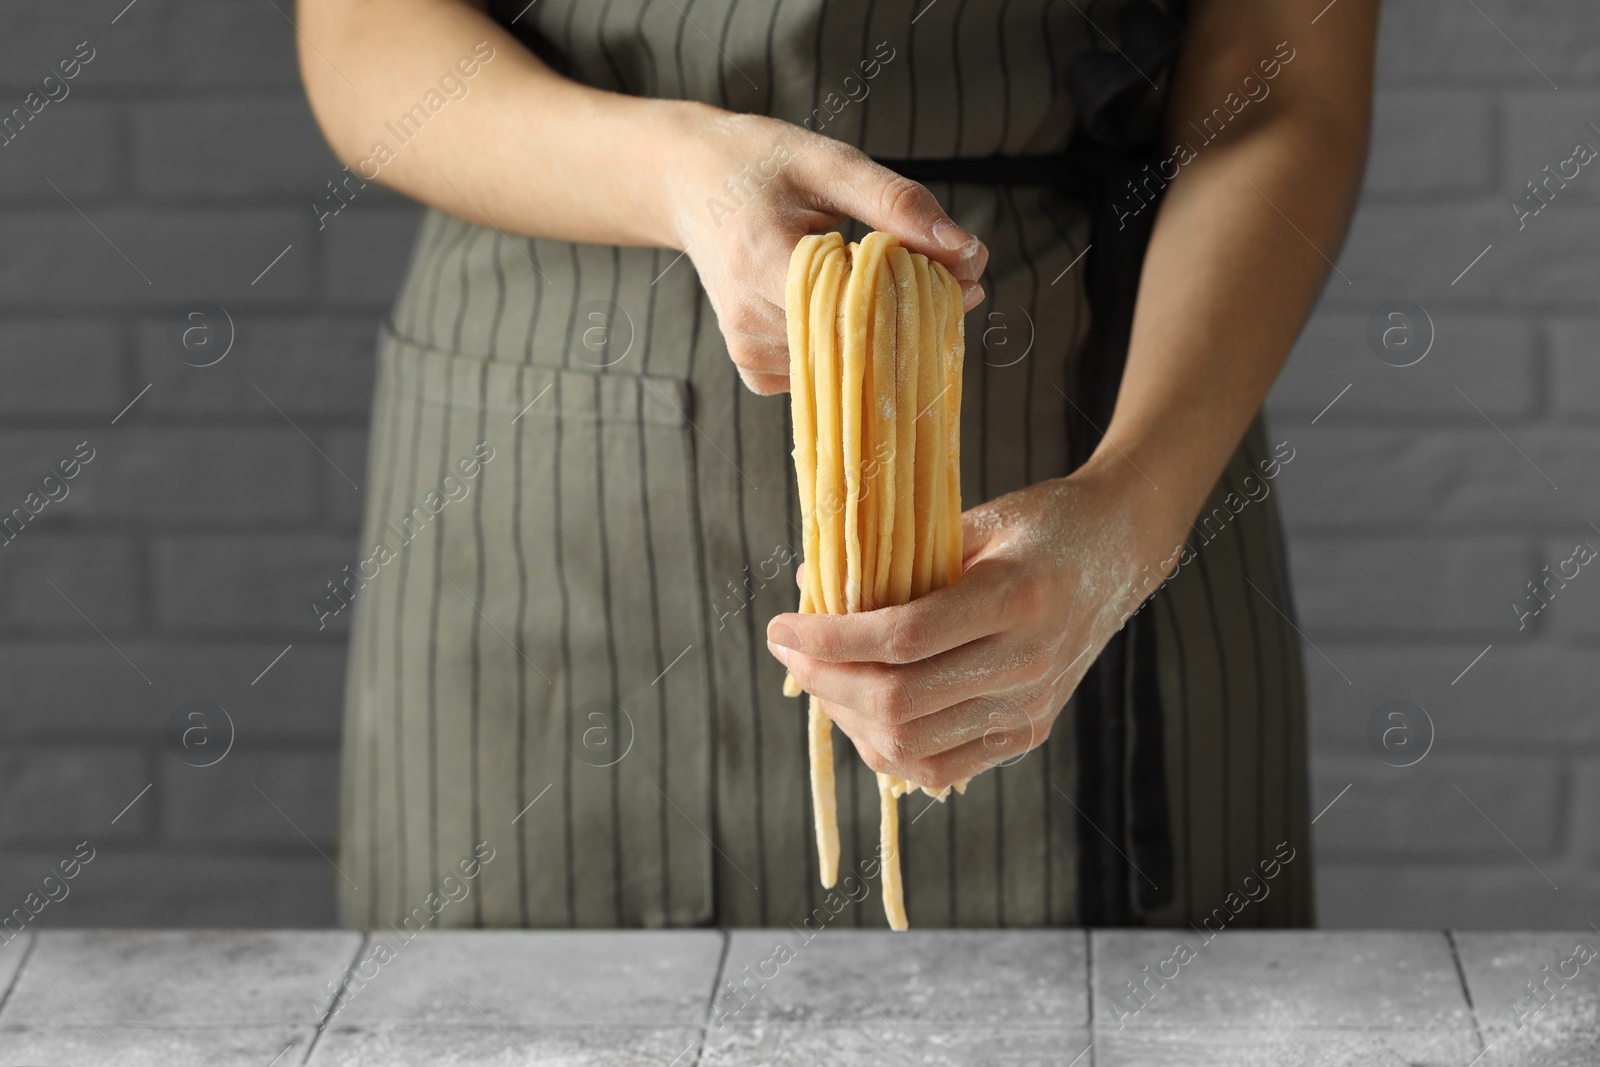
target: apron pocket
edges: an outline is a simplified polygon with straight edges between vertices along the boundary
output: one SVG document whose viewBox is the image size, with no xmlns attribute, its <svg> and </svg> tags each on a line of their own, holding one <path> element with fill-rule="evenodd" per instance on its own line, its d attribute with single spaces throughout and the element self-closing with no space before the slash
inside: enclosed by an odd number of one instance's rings
<svg viewBox="0 0 1600 1067">
<path fill-rule="evenodd" d="M 675 378 L 485 360 L 421 346 L 386 331 L 382 344 L 363 554 L 386 542 L 397 557 L 380 568 L 396 575 L 368 602 L 370 655 L 352 658 L 376 707 L 393 717 L 376 761 L 393 763 L 394 783 L 377 790 L 378 803 L 403 806 L 393 830 L 408 857 L 407 893 L 426 895 L 436 878 L 483 841 L 506 857 L 483 865 L 475 898 L 485 925 L 586 926 L 686 925 L 710 920 L 710 846 L 697 827 L 710 827 L 710 724 L 689 383 Z"/>
</svg>

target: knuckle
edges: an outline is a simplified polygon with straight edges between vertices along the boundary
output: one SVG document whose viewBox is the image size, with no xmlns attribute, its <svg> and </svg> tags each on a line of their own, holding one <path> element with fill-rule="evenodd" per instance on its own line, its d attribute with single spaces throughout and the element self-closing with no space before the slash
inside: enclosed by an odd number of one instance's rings
<svg viewBox="0 0 1600 1067">
<path fill-rule="evenodd" d="M 880 190 L 878 199 L 880 210 L 887 216 L 893 218 L 919 214 L 926 206 L 926 199 L 929 195 L 922 185 L 913 180 L 900 175 L 895 175 L 886 179 Z"/>
<path fill-rule="evenodd" d="M 915 732 L 903 723 L 881 727 L 877 734 L 876 745 L 890 763 L 898 764 L 915 757 L 916 745 Z"/>
<path fill-rule="evenodd" d="M 1001 610 L 1003 617 L 1009 622 L 1029 622 L 1037 620 L 1043 613 L 1046 603 L 1046 594 L 1039 583 L 1019 580 L 1012 582 L 1008 585 L 1002 601 Z"/>
<path fill-rule="evenodd" d="M 860 746 L 858 754 L 867 768 L 875 773 L 890 773 L 894 765 L 893 761 L 876 747 L 870 746 Z"/>
<path fill-rule="evenodd" d="M 891 662 L 900 663 L 914 662 L 923 658 L 921 653 L 926 646 L 927 638 L 925 625 L 908 612 L 900 611 L 895 614 L 888 639 L 886 650 Z"/>
<path fill-rule="evenodd" d="M 891 726 L 902 726 L 912 719 L 915 709 L 915 696 L 910 686 L 898 671 L 889 670 L 883 672 L 872 686 L 869 712 L 876 720 Z"/>
</svg>

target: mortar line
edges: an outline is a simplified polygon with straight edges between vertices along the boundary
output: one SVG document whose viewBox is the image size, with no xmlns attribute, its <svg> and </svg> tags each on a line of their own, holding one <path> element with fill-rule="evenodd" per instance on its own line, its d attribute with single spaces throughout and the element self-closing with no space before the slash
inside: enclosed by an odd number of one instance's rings
<svg viewBox="0 0 1600 1067">
<path fill-rule="evenodd" d="M 349 980 L 355 969 L 357 963 L 371 939 L 371 930 L 363 930 L 361 939 L 354 954 L 346 968 L 340 982 L 340 986 L 323 1016 L 318 1022 L 301 1063 L 302 1067 L 309 1063 L 314 1053 L 315 1048 L 322 1034 L 336 1013 L 348 988 Z"/>
<path fill-rule="evenodd" d="M 694 1059 L 688 1067 L 698 1067 L 703 1057 L 709 1033 L 709 1024 L 714 1013 L 718 989 L 721 984 L 731 946 L 731 933 L 725 929 L 719 929 L 723 942 L 708 1001 L 706 1015 L 702 1025 L 698 1048 Z"/>
</svg>

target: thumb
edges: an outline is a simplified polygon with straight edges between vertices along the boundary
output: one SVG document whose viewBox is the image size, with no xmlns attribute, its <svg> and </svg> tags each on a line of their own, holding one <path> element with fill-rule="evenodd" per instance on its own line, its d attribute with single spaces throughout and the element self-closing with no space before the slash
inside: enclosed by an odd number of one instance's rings
<svg viewBox="0 0 1600 1067">
<path fill-rule="evenodd" d="M 810 187 L 822 191 L 826 206 L 898 238 L 904 247 L 943 264 L 960 283 L 968 311 L 984 297 L 979 281 L 989 257 L 984 243 L 952 221 L 936 199 L 924 186 L 881 165 L 860 151 L 841 145 L 839 151 L 811 157 L 808 162 L 826 167 L 826 172 L 818 175 Z"/>
</svg>

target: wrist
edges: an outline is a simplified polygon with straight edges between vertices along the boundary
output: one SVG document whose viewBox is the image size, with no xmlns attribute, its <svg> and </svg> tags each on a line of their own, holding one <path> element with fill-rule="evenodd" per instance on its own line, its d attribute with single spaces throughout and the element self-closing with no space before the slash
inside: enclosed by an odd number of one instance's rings
<svg viewBox="0 0 1600 1067">
<path fill-rule="evenodd" d="M 704 211 L 704 172 L 713 168 L 710 146 L 715 140 L 713 124 L 729 114 L 711 105 L 689 100 L 649 100 L 643 102 L 649 109 L 640 123 L 644 135 L 650 139 L 651 156 L 664 162 L 660 168 L 648 168 L 640 173 L 652 225 L 662 246 L 685 251 L 691 242 L 695 211 Z"/>
<path fill-rule="evenodd" d="M 1194 495 L 1185 479 L 1172 469 L 1160 468 L 1146 459 L 1138 459 L 1106 442 L 1069 479 L 1090 488 L 1124 519 L 1130 540 L 1128 547 L 1141 566 L 1156 570 L 1177 556 L 1188 537 L 1191 521 L 1205 494 Z"/>
</svg>

